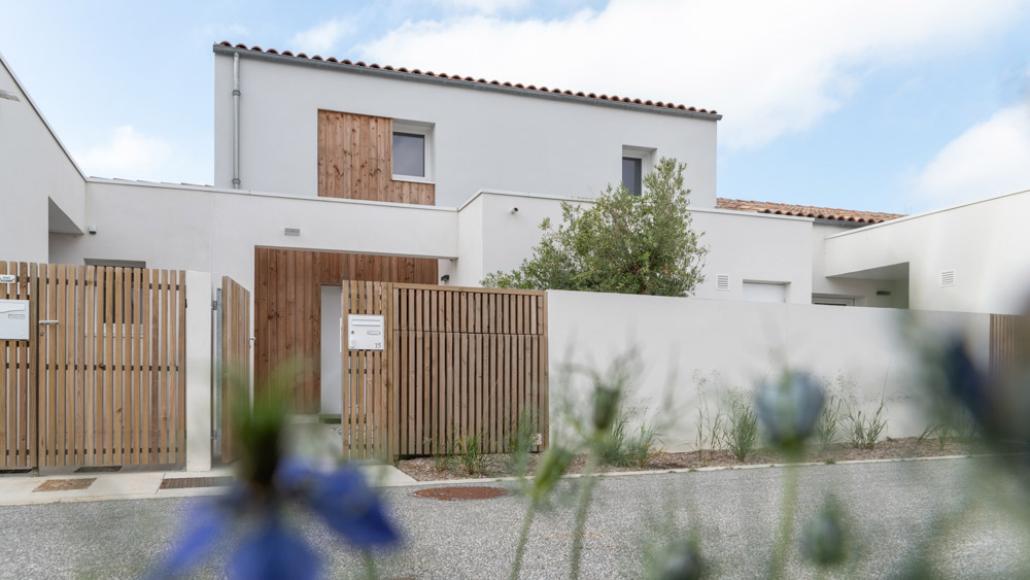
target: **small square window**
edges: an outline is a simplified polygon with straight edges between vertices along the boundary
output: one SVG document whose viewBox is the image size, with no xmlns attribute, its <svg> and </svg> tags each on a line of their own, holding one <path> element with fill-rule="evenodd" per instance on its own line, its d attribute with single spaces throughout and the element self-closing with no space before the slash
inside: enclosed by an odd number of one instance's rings
<svg viewBox="0 0 1030 580">
<path fill-rule="evenodd" d="M 642 159 L 631 157 L 622 157 L 622 184 L 631 195 L 641 195 L 642 191 Z"/>
<path fill-rule="evenodd" d="M 426 139 L 425 135 L 410 133 L 394 132 L 392 143 L 393 153 L 392 164 L 392 171 L 394 175 L 417 177 L 425 177 L 425 153 Z"/>
</svg>

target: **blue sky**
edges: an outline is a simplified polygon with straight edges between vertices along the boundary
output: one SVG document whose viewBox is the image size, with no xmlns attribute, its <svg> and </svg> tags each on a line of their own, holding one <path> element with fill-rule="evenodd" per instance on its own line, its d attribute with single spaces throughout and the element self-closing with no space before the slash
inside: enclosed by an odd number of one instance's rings
<svg viewBox="0 0 1030 580">
<path fill-rule="evenodd" d="M 752 0 L 710 2 L 661 0 L 574 1 L 496 0 L 383 0 L 376 2 L 213 2 L 5 2 L 0 20 L 0 50 L 61 138 L 89 175 L 210 183 L 212 171 L 212 43 L 223 40 L 550 86 L 680 102 L 721 111 L 718 189 L 721 196 L 887 211 L 916 211 L 1030 187 L 1030 1 L 949 2 L 945 0 L 851 1 L 794 0 L 774 3 Z"/>
</svg>

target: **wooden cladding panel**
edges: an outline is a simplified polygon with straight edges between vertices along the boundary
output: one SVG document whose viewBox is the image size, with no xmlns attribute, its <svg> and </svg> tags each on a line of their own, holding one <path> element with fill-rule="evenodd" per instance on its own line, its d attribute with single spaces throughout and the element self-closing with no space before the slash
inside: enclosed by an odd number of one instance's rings
<svg viewBox="0 0 1030 580">
<path fill-rule="evenodd" d="M 318 196 L 401 203 L 435 205 L 435 186 L 430 183 L 394 180 L 392 172 L 392 120 L 388 118 L 332 111 L 319 110 L 318 115 Z"/>
<path fill-rule="evenodd" d="M 354 381 L 344 383 L 344 452 L 353 457 L 444 454 L 455 452 L 460 442 L 476 436 L 484 453 L 507 452 L 520 420 L 528 420 L 544 446 L 548 445 L 548 382 L 546 294 L 539 292 L 442 287 L 407 284 L 365 284 L 357 284 L 344 298 L 343 313 L 383 314 L 387 327 L 386 343 L 380 366 L 367 364 L 368 351 L 343 351 L 343 370 L 363 380 L 357 388 Z M 382 299 L 372 302 L 354 297 L 382 293 Z M 385 417 L 379 407 L 384 400 L 387 408 Z M 371 407 L 360 402 L 371 400 Z"/>
<path fill-rule="evenodd" d="M 36 308 L 29 308 L 29 341 L 10 341 L 0 340 L 0 470 L 30 469 L 35 466 L 37 440 L 36 431 L 38 423 L 36 401 L 37 357 Z M 0 284 L 0 300 L 33 300 L 37 291 L 37 264 L 0 261 L 0 274 L 13 274 L 17 276 L 16 283 Z"/>
<path fill-rule="evenodd" d="M 222 366 L 220 411 L 221 409 L 220 457 L 223 462 L 229 462 L 237 459 L 239 449 L 233 422 L 233 413 L 240 401 L 248 397 L 250 373 L 250 291 L 227 276 L 222 278 L 221 338 L 221 362 Z"/>
<path fill-rule="evenodd" d="M 318 413 L 320 409 L 321 311 L 321 285 L 339 286 L 342 280 L 435 283 L 438 279 L 438 263 L 436 259 L 414 258 L 267 248 L 257 248 L 255 252 L 255 332 L 254 359 L 256 392 L 260 393 L 264 380 L 277 366 L 292 360 L 300 363 L 299 375 L 293 383 L 295 411 L 302 413 Z"/>
</svg>

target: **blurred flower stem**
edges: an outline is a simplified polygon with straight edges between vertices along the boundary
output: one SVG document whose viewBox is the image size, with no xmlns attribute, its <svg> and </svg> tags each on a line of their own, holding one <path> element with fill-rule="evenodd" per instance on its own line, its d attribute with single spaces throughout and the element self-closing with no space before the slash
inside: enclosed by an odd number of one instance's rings
<svg viewBox="0 0 1030 580">
<path fill-rule="evenodd" d="M 785 577 L 787 553 L 792 541 L 795 522 L 795 512 L 797 507 L 798 491 L 798 474 L 799 466 L 792 462 L 785 466 L 783 494 L 781 506 L 781 514 L 777 540 L 773 548 L 773 552 L 770 564 L 770 578 L 774 580 L 780 580 Z"/>
<path fill-rule="evenodd" d="M 597 479 L 594 474 L 598 465 L 598 453 L 595 446 L 593 446 L 581 476 L 581 489 L 576 508 L 573 536 L 573 541 L 570 554 L 570 580 L 578 580 L 580 575 L 581 560 L 586 524 L 595 484 Z"/>
<path fill-rule="evenodd" d="M 526 546 L 531 528 L 537 509 L 537 503 L 535 499 L 530 501 L 525 515 L 523 521 L 516 547 L 515 559 L 513 565 L 510 576 L 510 580 L 517 580 L 519 577 Z"/>
</svg>

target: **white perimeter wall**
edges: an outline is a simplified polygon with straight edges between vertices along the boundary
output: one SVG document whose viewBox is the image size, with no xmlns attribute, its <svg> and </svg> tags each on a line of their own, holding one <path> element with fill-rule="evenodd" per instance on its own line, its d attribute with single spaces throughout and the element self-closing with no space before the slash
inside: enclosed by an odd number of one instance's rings
<svg viewBox="0 0 1030 580">
<path fill-rule="evenodd" d="M 454 209 L 404 204 L 389 204 L 336 199 L 291 197 L 219 190 L 90 180 L 87 213 L 89 223 L 97 225 L 97 235 L 51 235 L 50 262 L 80 264 L 87 258 L 146 261 L 148 267 L 184 269 L 212 272 L 215 283 L 220 283 L 220 276 L 227 274 L 249 289 L 254 281 L 254 247 L 261 246 L 452 258 L 457 248 L 457 217 Z M 294 237 L 283 235 L 285 227 L 300 227 L 302 235 Z"/>
<path fill-rule="evenodd" d="M 621 159 L 623 145 L 656 149 L 659 156 L 674 157 L 688 164 L 686 179 L 697 207 L 714 207 L 716 186 L 716 122 L 667 114 L 650 113 L 609 106 L 589 105 L 436 84 L 390 79 L 381 76 L 259 60 L 243 55 L 240 61 L 241 91 L 241 171 L 243 188 L 313 196 L 317 194 L 317 110 L 328 109 L 433 124 L 432 169 L 438 205 L 456 207 L 479 189 L 524 191 L 566 196 L 595 196 L 609 184 L 621 183 Z M 232 56 L 215 54 L 215 186 L 230 188 L 232 175 Z"/>
<path fill-rule="evenodd" d="M 699 406 L 711 416 L 733 396 L 751 397 L 758 381 L 775 378 L 785 366 L 806 370 L 829 383 L 830 390 L 872 413 L 883 399 L 889 420 L 886 435 L 894 437 L 918 436 L 926 425 L 921 414 L 924 402 L 913 380 L 914 357 L 900 337 L 899 317 L 903 311 L 880 308 L 852 308 L 791 304 L 774 304 L 552 291 L 548 294 L 549 352 L 551 368 L 553 425 L 561 425 L 557 412 L 564 388 L 575 400 L 589 389 L 581 380 L 568 387 L 555 383 L 563 364 L 572 363 L 603 370 L 619 355 L 636 348 L 643 369 L 630 392 L 630 404 L 639 416 L 675 417 L 675 426 L 662 434 L 663 447 L 673 450 L 694 448 Z M 988 319 L 986 315 L 928 312 L 917 315 L 924 326 L 939 334 L 952 329 L 966 334 L 977 358 L 985 365 L 988 357 Z M 664 405 L 670 392 L 673 405 Z"/>
<path fill-rule="evenodd" d="M 64 213 L 73 226 L 84 230 L 84 179 L 23 90 L 4 61 L 0 57 L 0 89 L 17 97 L 18 101 L 0 99 L 0 259 L 37 262 L 46 262 L 48 254 L 49 199 Z"/>
<path fill-rule="evenodd" d="M 1001 313 L 1016 314 L 1025 306 L 1030 286 L 1030 232 L 1026 220 L 1030 213 L 1030 190 L 900 219 L 829 237 L 825 247 L 825 270 L 827 275 L 844 274 L 901 263 L 909 263 L 909 307 L 913 309 Z M 946 270 L 955 270 L 955 284 L 950 287 L 941 287 L 940 274 Z"/>
</svg>

